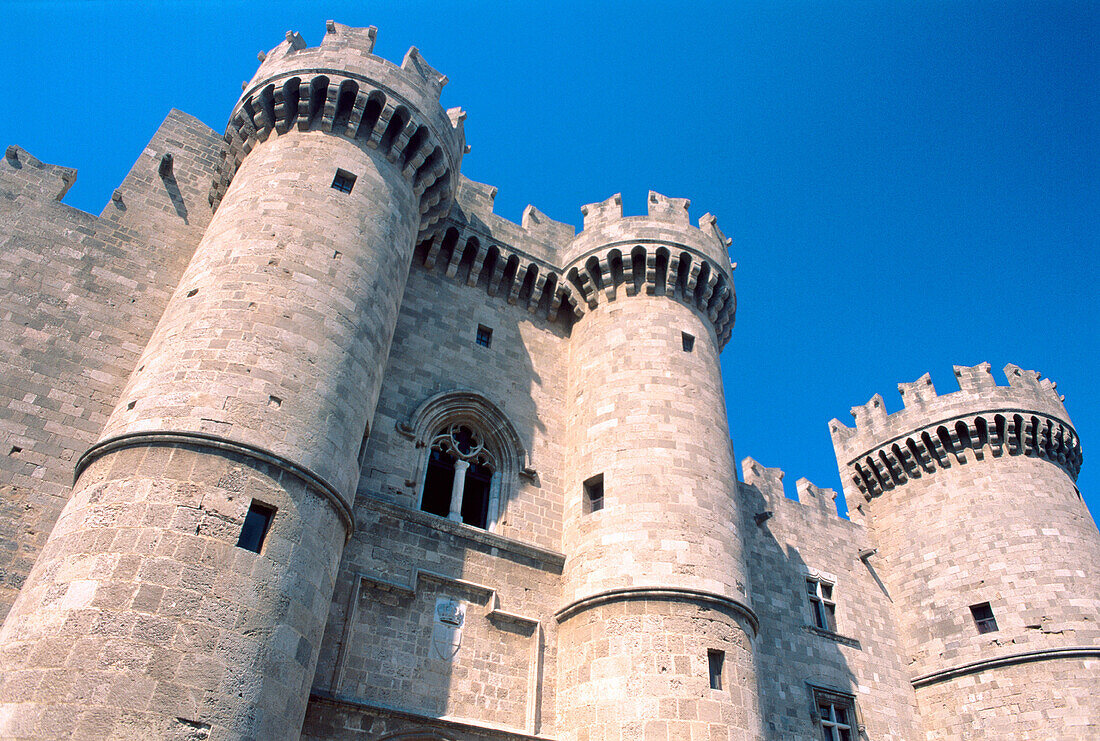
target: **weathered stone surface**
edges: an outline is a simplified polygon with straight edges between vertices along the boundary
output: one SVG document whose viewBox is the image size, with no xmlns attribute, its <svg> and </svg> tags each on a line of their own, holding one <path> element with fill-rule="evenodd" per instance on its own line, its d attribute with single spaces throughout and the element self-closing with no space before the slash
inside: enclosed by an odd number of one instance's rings
<svg viewBox="0 0 1100 741">
<path fill-rule="evenodd" d="M 0 340 L 7 360 L 0 389 L 0 707 L 0 737 L 16 739 L 399 739 L 612 741 L 823 738 L 818 701 L 847 704 L 853 737 L 886 740 L 981 738 L 1090 739 L 1100 735 L 1100 536 L 1073 483 L 1082 461 L 1080 440 L 1052 383 L 1012 365 L 999 386 L 986 365 L 955 368 L 961 391 L 938 395 L 928 376 L 900 386 L 906 409 L 888 416 L 880 395 L 854 410 L 855 428 L 830 423 L 851 521 L 837 517 L 834 492 L 800 479 L 787 499 L 781 471 L 747 459 L 736 477 L 718 360 L 737 311 L 727 239 L 709 213 L 692 226 L 686 200 L 650 192 L 646 216 L 624 216 L 618 195 L 585 207 L 581 233 L 528 206 L 519 225 L 492 213 L 496 189 L 461 176 L 465 113 L 438 106 L 445 78 L 412 48 L 399 65 L 372 54 L 377 31 L 332 23 L 316 48 L 294 33 L 268 53 L 232 113 L 224 136 L 173 110 L 98 218 L 60 203 L 76 174 L 10 145 L 0 163 Z M 257 553 L 245 548 L 245 521 L 254 505 L 273 517 Z M 980 634 L 969 606 L 989 602 L 999 630 Z M 807 588 L 836 606 L 816 616 Z"/>
</svg>

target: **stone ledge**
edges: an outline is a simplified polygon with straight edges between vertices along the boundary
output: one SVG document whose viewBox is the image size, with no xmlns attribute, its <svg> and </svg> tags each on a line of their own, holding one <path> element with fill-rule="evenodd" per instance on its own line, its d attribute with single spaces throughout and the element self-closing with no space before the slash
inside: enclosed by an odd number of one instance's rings
<svg viewBox="0 0 1100 741">
<path fill-rule="evenodd" d="M 433 728 L 476 733 L 484 737 L 504 741 L 555 741 L 555 737 L 543 735 L 489 722 L 443 716 L 430 716 L 381 704 L 372 703 L 314 688 L 310 694 L 310 702 L 330 704 L 374 714 L 399 718 L 415 722 Z"/>
<path fill-rule="evenodd" d="M 858 650 L 862 650 L 862 646 L 858 640 L 835 632 L 809 625 L 804 625 L 803 629 L 807 632 L 820 637 L 854 648 Z"/>
<path fill-rule="evenodd" d="M 602 591 L 573 601 L 556 612 L 554 616 L 559 624 L 582 610 L 609 602 L 631 600 L 670 600 L 694 602 L 705 602 L 720 605 L 737 613 L 748 621 L 755 637 L 759 632 L 759 620 L 755 612 L 747 604 L 727 596 L 707 591 L 674 587 L 628 587 Z"/>
<path fill-rule="evenodd" d="M 498 549 L 536 561 L 560 573 L 564 566 L 565 554 L 530 544 L 477 528 L 399 505 L 366 495 L 360 494 L 358 500 L 372 509 L 390 514 L 401 519 L 454 535 L 493 549 Z"/>
<path fill-rule="evenodd" d="M 944 681 L 968 674 L 976 673 L 990 669 L 1037 661 L 1073 658 L 1100 657 L 1100 647 L 1090 647 L 1081 646 L 1023 652 L 972 662 L 919 676 L 910 680 L 914 688 L 918 688 Z"/>
</svg>

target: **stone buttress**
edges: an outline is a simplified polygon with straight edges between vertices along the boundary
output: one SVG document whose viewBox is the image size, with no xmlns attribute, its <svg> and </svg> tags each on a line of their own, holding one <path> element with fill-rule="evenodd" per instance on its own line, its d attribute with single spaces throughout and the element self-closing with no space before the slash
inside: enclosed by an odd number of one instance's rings
<svg viewBox="0 0 1100 741">
<path fill-rule="evenodd" d="M 753 643 L 757 625 L 745 587 L 747 581 L 740 541 L 729 532 L 740 519 L 734 494 L 736 484 L 718 356 L 733 323 L 735 300 L 726 240 L 708 213 L 696 229 L 688 220 L 688 201 L 650 193 L 648 215 L 623 218 L 620 196 L 584 207 L 584 229 L 566 250 L 563 277 L 575 319 L 570 340 L 567 450 L 563 542 L 566 559 L 559 623 L 559 725 L 562 739 L 633 738 L 758 738 L 760 734 Z M 720 689 L 712 689 L 707 665 L 721 663 Z"/>
<path fill-rule="evenodd" d="M 1100 722 L 1100 536 L 1074 484 L 1082 459 L 1079 440 L 1054 385 L 1034 372 L 1006 365 L 1007 387 L 997 385 L 987 364 L 954 367 L 961 391 L 938 396 L 928 375 L 899 387 L 906 407 L 888 416 L 881 395 L 854 409 L 854 430 L 833 419 L 830 426 L 851 519 L 865 523 L 877 552 L 868 561 L 882 578 L 895 605 L 922 720 L 929 738 L 988 738 L 1047 739 L 1055 728 L 1060 739 L 1097 738 Z"/>
<path fill-rule="evenodd" d="M 99 713 L 123 720 L 137 738 L 194 736 L 215 739 L 296 739 L 301 726 L 340 555 L 352 528 L 354 491 L 413 250 L 448 211 L 465 146 L 461 112 L 444 112 L 437 99 L 446 80 L 411 49 L 399 67 L 372 54 L 376 29 L 355 29 L 330 22 L 322 45 L 309 49 L 295 33 L 268 54 L 229 118 L 226 159 L 209 195 L 216 212 L 98 441 L 78 461 L 75 488 L 0 635 L 0 666 L 11 688 L 36 686 L 35 702 L 0 700 L 0 736 L 5 738 L 94 737 Z M 271 519 L 258 553 L 236 545 L 249 510 Z M 86 670 L 75 675 L 61 668 L 71 652 L 81 653 Z"/>
</svg>

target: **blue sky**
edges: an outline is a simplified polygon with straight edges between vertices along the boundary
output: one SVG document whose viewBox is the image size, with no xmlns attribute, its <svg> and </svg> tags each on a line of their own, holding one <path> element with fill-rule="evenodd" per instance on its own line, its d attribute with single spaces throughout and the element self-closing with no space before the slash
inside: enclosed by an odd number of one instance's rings
<svg viewBox="0 0 1100 741">
<path fill-rule="evenodd" d="M 191 113 L 220 131 L 260 50 L 274 47 L 291 28 L 318 44 L 326 19 L 380 27 L 376 52 L 398 62 L 411 44 L 450 79 L 442 102 L 468 110 L 466 176 L 498 186 L 497 212 L 516 221 L 529 201 L 556 219 L 580 225 L 580 206 L 622 192 L 626 213 L 643 213 L 648 189 L 693 200 L 693 217 L 710 210 L 733 241 L 739 318 L 722 360 L 735 453 L 786 469 L 789 493 L 798 477 L 840 488 L 826 423 L 834 416 L 850 424 L 849 408 L 881 392 L 891 412 L 901 407 L 895 385 L 930 371 L 940 393 L 956 389 L 950 365 L 991 362 L 996 372 L 1009 361 L 1057 380 L 1083 444 L 1086 461 L 1078 484 L 1094 513 L 1100 512 L 1100 468 L 1090 453 L 1100 449 L 1100 289 L 1100 4 L 1052 2 L 478 3 L 374 2 L 22 2 L 4 6 L 6 39 L 0 58 L 7 83 L 0 146 L 17 143 L 42 160 L 79 168 L 79 178 L 65 202 L 97 214 L 171 106 Z"/>
</svg>

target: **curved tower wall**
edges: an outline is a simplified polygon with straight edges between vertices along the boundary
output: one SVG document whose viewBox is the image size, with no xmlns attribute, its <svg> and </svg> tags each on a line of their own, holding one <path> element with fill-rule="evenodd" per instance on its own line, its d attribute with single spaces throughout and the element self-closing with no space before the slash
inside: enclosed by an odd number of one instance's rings
<svg viewBox="0 0 1100 741">
<path fill-rule="evenodd" d="M 830 423 L 850 512 L 865 521 L 879 552 L 869 560 L 889 588 L 908 647 L 911 673 L 926 731 L 933 737 L 989 736 L 1045 739 L 1057 727 L 1061 738 L 1093 738 L 1100 727 L 1100 703 L 1089 687 L 1100 683 L 1100 536 L 1074 484 L 1081 462 L 1080 443 L 1054 386 L 1032 371 L 1006 366 L 1009 387 L 997 387 L 987 364 L 955 368 L 961 391 L 938 397 L 928 377 L 900 386 L 906 409 L 887 416 L 880 396 L 855 409 L 856 429 Z M 998 630 L 981 634 L 969 607 L 986 603 L 992 607 Z"/>
<path fill-rule="evenodd" d="M 734 496 L 735 482 L 718 355 L 733 318 L 734 301 L 725 241 L 708 218 L 705 233 L 687 223 L 687 202 L 650 193 L 650 215 L 622 219 L 619 199 L 586 207 L 585 229 L 572 244 L 566 273 L 580 313 L 570 339 L 568 458 L 563 543 L 567 557 L 563 582 L 563 608 L 559 613 L 559 701 L 564 738 L 641 738 L 658 726 L 670 737 L 753 738 L 759 733 L 752 641 L 756 627 L 745 589 L 745 568 L 739 543 L 728 524 L 740 521 Z M 723 689 L 710 689 L 707 651 L 724 652 Z M 603 475 L 603 508 L 586 503 L 585 481 Z M 684 333 L 695 338 L 692 348 L 685 350 Z"/>
<path fill-rule="evenodd" d="M 461 131 L 438 106 L 443 79 L 412 50 L 401 68 L 371 55 L 374 30 L 331 25 L 322 47 L 308 50 L 295 34 L 269 54 L 230 118 L 228 156 L 210 197 L 217 210 L 98 443 L 81 458 L 74 492 L 0 635 L 4 672 L 37 692 L 11 699 L 0 719 L 0 736 L 75 734 L 93 713 L 101 734 L 106 713 L 124 719 L 135 735 L 157 737 L 208 726 L 220 738 L 293 738 L 300 729 L 343 544 L 350 535 L 360 447 L 371 421 L 414 246 L 448 205 L 464 145 Z M 235 546 L 252 501 L 276 508 L 269 533 L 259 554 Z M 356 177 L 349 194 L 331 187 L 338 168 Z"/>
</svg>

